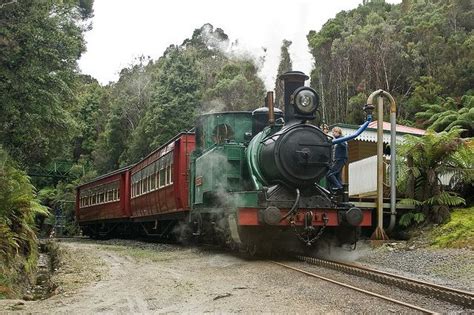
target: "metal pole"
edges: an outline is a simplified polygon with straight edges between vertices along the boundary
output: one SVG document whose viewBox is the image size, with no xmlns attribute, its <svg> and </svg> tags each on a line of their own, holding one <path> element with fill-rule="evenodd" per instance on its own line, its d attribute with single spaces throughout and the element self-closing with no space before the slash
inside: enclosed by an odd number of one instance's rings
<svg viewBox="0 0 474 315">
<path fill-rule="evenodd" d="M 387 96 L 390 102 L 390 112 L 391 132 L 390 153 L 391 157 L 390 166 L 390 182 L 391 200 L 390 204 L 391 214 L 390 222 L 387 231 L 392 231 L 395 226 L 396 218 L 396 106 L 395 102 L 393 98 L 388 92 L 383 93 Z"/>
<path fill-rule="evenodd" d="M 273 126 L 275 122 L 274 109 L 273 91 L 269 91 L 268 90 L 266 99 L 267 105 L 266 103 L 268 110 L 268 123 Z"/>
<path fill-rule="evenodd" d="M 383 228 L 383 102 L 384 104 L 382 93 L 378 96 L 377 117 L 377 202 L 378 224 L 378 228 Z"/>
</svg>

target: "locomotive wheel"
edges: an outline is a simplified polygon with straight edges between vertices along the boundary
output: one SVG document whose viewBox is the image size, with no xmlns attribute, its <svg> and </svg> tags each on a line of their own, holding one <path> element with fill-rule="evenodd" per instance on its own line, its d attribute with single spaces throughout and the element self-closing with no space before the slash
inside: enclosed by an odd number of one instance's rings
<svg viewBox="0 0 474 315">
<path fill-rule="evenodd" d="M 256 243 L 248 243 L 242 246 L 246 246 L 245 247 L 243 252 L 247 255 L 247 257 L 251 259 L 262 258 L 266 258 L 271 256 L 271 246 L 258 244 Z"/>
<path fill-rule="evenodd" d="M 232 240 L 231 240 L 228 242 L 228 246 L 231 251 L 237 251 L 239 246 L 238 245 L 237 243 Z"/>
<path fill-rule="evenodd" d="M 249 244 L 247 247 L 247 251 L 248 255 L 252 258 L 256 257 L 258 252 L 258 248 L 256 244 Z"/>
<path fill-rule="evenodd" d="M 358 240 L 360 237 L 361 232 L 361 228 L 359 227 L 341 227 L 337 230 L 336 235 L 340 245 L 345 244 L 355 244 Z"/>
<path fill-rule="evenodd" d="M 191 216 L 191 220 L 190 224 L 191 224 L 192 235 L 197 239 L 200 237 L 203 231 L 202 229 L 203 227 L 203 222 L 201 214 L 197 212 L 198 213 L 193 213 Z"/>
</svg>

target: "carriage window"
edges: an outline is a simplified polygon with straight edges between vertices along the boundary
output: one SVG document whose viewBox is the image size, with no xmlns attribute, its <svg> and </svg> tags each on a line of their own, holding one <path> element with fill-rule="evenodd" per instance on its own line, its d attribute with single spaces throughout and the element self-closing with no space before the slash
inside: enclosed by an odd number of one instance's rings
<svg viewBox="0 0 474 315">
<path fill-rule="evenodd" d="M 166 169 L 166 183 L 167 185 L 171 184 L 171 166 L 167 166 Z"/>
<path fill-rule="evenodd" d="M 120 189 L 115 190 L 117 191 L 117 200 L 120 200 Z"/>
<path fill-rule="evenodd" d="M 174 183 L 173 182 L 173 164 L 170 165 L 169 173 L 170 175 L 169 174 L 170 178 L 170 184 Z"/>
<path fill-rule="evenodd" d="M 150 177 L 151 186 L 151 190 L 155 190 L 156 188 L 156 173 L 153 173 Z"/>
<path fill-rule="evenodd" d="M 159 174 L 159 181 L 160 185 L 159 186 L 160 188 L 164 186 L 165 184 L 166 176 L 165 172 L 166 173 L 164 166 L 160 171 Z"/>
<path fill-rule="evenodd" d="M 113 201 L 114 199 L 114 197 L 113 190 L 109 190 L 108 193 L 108 201 Z"/>
</svg>

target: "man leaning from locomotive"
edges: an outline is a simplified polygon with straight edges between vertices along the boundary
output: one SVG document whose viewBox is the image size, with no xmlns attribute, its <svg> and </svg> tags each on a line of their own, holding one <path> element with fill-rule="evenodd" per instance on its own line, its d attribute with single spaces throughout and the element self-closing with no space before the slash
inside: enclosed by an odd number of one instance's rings
<svg viewBox="0 0 474 315">
<path fill-rule="evenodd" d="M 343 187 L 342 182 L 341 173 L 342 175 L 342 169 L 346 163 L 348 159 L 348 153 L 347 142 L 343 142 L 335 145 L 333 149 L 333 158 L 331 167 L 327 175 L 328 180 L 331 188 L 335 191 L 341 191 Z M 338 127 L 333 127 L 332 132 L 334 138 L 340 138 L 342 135 L 342 130 Z"/>
</svg>

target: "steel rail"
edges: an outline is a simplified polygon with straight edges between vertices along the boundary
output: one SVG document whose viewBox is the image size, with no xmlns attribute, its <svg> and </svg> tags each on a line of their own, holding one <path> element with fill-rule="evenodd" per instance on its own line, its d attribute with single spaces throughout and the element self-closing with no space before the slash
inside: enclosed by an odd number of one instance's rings
<svg viewBox="0 0 474 315">
<path fill-rule="evenodd" d="M 400 305 L 428 314 L 437 314 L 439 313 L 411 304 L 391 298 L 374 292 L 359 288 L 349 284 L 341 282 L 328 278 L 319 275 L 297 268 L 281 263 L 280 262 L 272 261 L 273 263 L 292 270 L 302 273 L 306 275 L 320 279 L 340 286 L 347 288 L 372 296 L 394 303 Z"/>
<path fill-rule="evenodd" d="M 295 257 L 299 260 L 315 265 L 349 273 L 358 276 L 364 277 L 383 284 L 394 285 L 402 289 L 434 297 L 455 304 L 470 308 L 474 308 L 474 293 L 462 290 L 452 288 L 411 278 L 406 277 L 391 273 L 370 268 L 352 264 L 339 262 L 311 257 L 297 255 Z"/>
</svg>

